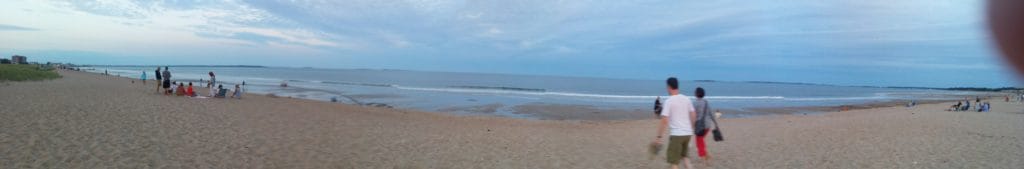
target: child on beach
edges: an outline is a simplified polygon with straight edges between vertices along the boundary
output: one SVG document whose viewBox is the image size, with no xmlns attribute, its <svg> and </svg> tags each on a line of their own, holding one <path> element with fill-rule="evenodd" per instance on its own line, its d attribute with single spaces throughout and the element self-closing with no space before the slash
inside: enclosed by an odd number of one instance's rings
<svg viewBox="0 0 1024 169">
<path fill-rule="evenodd" d="M 663 104 L 661 115 L 662 116 L 653 145 L 660 145 L 667 125 L 669 132 L 669 140 L 667 154 L 667 161 L 673 169 L 679 169 L 680 160 L 682 160 L 684 168 L 692 168 L 690 161 L 687 157 L 688 151 L 688 144 L 694 132 L 693 125 L 696 118 L 696 112 L 690 99 L 686 96 L 679 93 L 678 86 L 678 81 L 675 77 L 671 77 L 666 80 L 667 86 L 667 90 L 670 95 Z"/>
<path fill-rule="evenodd" d="M 143 84 L 146 85 L 146 77 L 147 79 L 146 75 L 146 71 L 143 71 L 141 76 L 140 78 Z"/>
</svg>

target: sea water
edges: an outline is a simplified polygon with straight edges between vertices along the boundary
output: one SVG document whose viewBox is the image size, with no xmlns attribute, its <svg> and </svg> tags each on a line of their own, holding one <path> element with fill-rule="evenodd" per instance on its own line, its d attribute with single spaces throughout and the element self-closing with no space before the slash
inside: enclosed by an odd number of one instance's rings
<svg viewBox="0 0 1024 169">
<path fill-rule="evenodd" d="M 214 72 L 218 83 L 229 89 L 245 81 L 245 92 L 252 94 L 273 94 L 278 96 L 327 101 L 335 99 L 343 103 L 367 105 L 386 105 L 400 108 L 457 113 L 465 113 L 450 108 L 456 107 L 469 107 L 485 105 L 498 105 L 494 115 L 516 117 L 524 116 L 513 113 L 516 106 L 529 104 L 568 105 L 584 106 L 600 109 L 635 110 L 647 111 L 651 109 L 656 98 L 667 96 L 664 79 L 623 79 L 527 75 L 389 70 L 252 67 L 171 67 L 172 80 L 186 83 L 191 82 L 198 87 L 205 87 L 199 80 L 209 81 L 208 72 Z M 764 82 L 681 81 L 680 87 L 683 94 L 692 96 L 693 90 L 699 86 L 707 91 L 707 99 L 715 109 L 726 109 L 758 115 L 752 108 L 768 108 L 841 105 L 898 100 L 948 100 L 974 94 L 970 92 L 918 89 L 840 86 L 830 85 Z M 153 79 L 156 67 L 81 67 L 88 71 L 134 78 L 139 78 L 142 72 L 146 72 L 149 79 Z M 287 83 L 287 87 L 281 87 L 281 83 Z"/>
</svg>

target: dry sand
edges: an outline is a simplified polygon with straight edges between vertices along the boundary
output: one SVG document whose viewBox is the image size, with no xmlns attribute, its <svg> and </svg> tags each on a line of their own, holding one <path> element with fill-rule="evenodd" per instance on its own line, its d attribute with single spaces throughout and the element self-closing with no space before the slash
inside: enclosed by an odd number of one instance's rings
<svg viewBox="0 0 1024 169">
<path fill-rule="evenodd" d="M 197 99 L 158 95 L 152 85 L 131 84 L 127 79 L 79 72 L 60 72 L 65 78 L 38 82 L 5 82 L 0 87 L 0 168 L 666 168 L 663 155 L 655 160 L 647 159 L 645 146 L 654 138 L 656 120 L 594 121 L 524 120 L 497 117 L 459 116 L 437 113 L 357 106 L 306 100 L 249 95 L 243 100 L 219 99 Z M 993 100 L 993 112 L 945 112 L 948 103 L 919 105 L 913 108 L 891 107 L 802 116 L 786 115 L 720 120 L 727 141 L 708 143 L 717 168 L 1021 168 L 1024 164 L 1024 105 Z"/>
</svg>

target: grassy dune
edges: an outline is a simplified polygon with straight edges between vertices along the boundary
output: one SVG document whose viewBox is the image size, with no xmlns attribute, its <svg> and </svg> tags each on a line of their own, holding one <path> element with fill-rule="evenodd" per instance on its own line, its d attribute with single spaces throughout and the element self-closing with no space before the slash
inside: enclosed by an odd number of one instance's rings
<svg viewBox="0 0 1024 169">
<path fill-rule="evenodd" d="M 54 72 L 52 68 L 41 68 L 36 65 L 20 65 L 4 64 L 0 64 L 0 81 L 14 81 L 43 80 L 59 78 L 61 77 L 58 73 Z"/>
</svg>

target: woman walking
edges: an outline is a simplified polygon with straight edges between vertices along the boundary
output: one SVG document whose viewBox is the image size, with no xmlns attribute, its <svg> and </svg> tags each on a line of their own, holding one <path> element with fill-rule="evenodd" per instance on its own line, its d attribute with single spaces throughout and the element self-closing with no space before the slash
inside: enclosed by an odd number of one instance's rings
<svg viewBox="0 0 1024 169">
<path fill-rule="evenodd" d="M 704 99 L 705 95 L 705 90 L 699 87 L 695 89 L 695 95 L 696 99 L 694 104 L 694 108 L 696 112 L 696 119 L 699 121 L 703 121 L 703 123 L 696 123 L 699 124 L 703 124 L 705 127 L 694 127 L 697 128 L 703 128 L 704 132 L 703 131 L 704 135 L 697 135 L 695 140 L 696 142 L 696 147 L 698 150 L 698 156 L 701 158 L 703 163 L 708 166 L 711 166 L 711 158 L 707 152 L 705 143 L 704 138 L 710 134 L 712 129 L 716 126 L 716 121 L 714 115 L 710 112 L 711 109 L 709 105 L 707 100 Z"/>
</svg>

